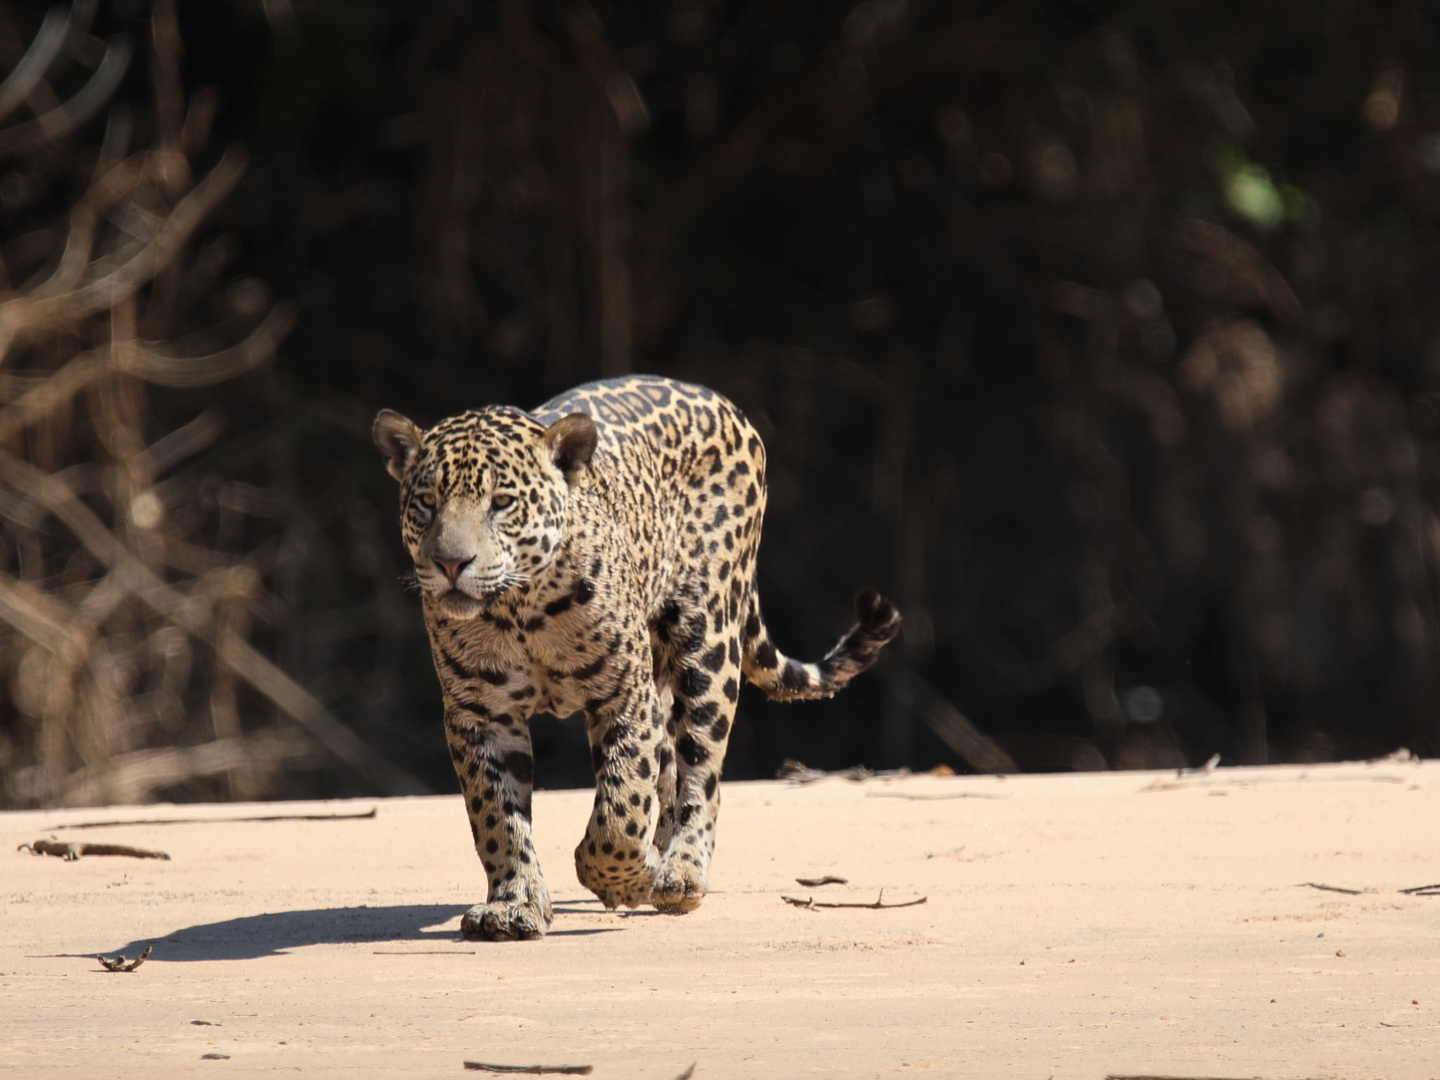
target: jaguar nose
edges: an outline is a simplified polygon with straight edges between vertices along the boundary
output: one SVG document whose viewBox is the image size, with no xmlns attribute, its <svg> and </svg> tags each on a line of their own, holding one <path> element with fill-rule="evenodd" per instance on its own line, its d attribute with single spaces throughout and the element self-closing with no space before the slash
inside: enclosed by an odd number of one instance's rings
<svg viewBox="0 0 1440 1080">
<path fill-rule="evenodd" d="M 447 559 L 436 557 L 434 560 L 444 571 L 452 586 L 455 585 L 461 572 L 472 562 L 474 556 L 457 559 Z"/>
</svg>

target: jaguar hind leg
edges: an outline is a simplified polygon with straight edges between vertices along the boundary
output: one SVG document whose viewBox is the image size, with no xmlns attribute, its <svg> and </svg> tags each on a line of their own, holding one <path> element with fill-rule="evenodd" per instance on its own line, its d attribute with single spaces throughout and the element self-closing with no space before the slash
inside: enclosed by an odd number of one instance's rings
<svg viewBox="0 0 1440 1080">
<path fill-rule="evenodd" d="M 715 843 L 720 802 L 719 781 L 738 696 L 740 661 L 738 634 L 721 620 L 701 616 L 693 624 L 710 628 L 718 621 L 718 630 L 705 634 L 699 648 L 676 650 L 671 656 L 669 685 L 673 700 L 666 726 L 667 735 L 673 740 L 674 794 L 670 805 L 661 810 L 668 815 L 661 865 L 650 901 L 661 912 L 681 914 L 697 909 L 708 890 L 708 874 Z"/>
<path fill-rule="evenodd" d="M 576 874 L 582 884 L 596 894 L 607 908 L 639 906 L 650 898 L 661 858 L 653 842 L 659 814 L 657 794 L 663 726 L 654 682 L 632 676 L 604 703 L 587 710 L 587 729 L 596 777 L 595 802 L 585 835 L 575 850 Z"/>
</svg>

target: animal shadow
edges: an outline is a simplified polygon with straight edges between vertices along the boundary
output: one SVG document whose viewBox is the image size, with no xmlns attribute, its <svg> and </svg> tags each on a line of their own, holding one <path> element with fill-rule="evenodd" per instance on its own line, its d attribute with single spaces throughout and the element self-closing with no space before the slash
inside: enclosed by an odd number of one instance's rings
<svg viewBox="0 0 1440 1080">
<path fill-rule="evenodd" d="M 185 927 L 159 937 L 134 940 L 107 953 L 133 955 L 152 944 L 155 948 L 150 963 L 257 959 L 282 954 L 304 946 L 361 942 L 421 942 L 438 944 L 456 942 L 459 936 L 455 930 L 432 929 L 464 913 L 465 905 L 441 904 L 437 905 L 359 906 L 266 913 Z"/>
</svg>

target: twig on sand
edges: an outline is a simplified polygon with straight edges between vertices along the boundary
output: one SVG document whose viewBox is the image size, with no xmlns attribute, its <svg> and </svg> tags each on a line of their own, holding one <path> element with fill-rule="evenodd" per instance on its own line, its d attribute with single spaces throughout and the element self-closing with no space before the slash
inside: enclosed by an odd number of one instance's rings
<svg viewBox="0 0 1440 1080">
<path fill-rule="evenodd" d="M 1340 887 L 1319 883 L 1307 882 L 1302 885 L 1322 890 L 1335 892 L 1352 895 L 1362 895 L 1366 890 Z"/>
<path fill-rule="evenodd" d="M 67 861 L 75 861 L 87 855 L 96 856 L 100 855 L 123 856 L 152 859 L 170 860 L 170 855 L 166 852 L 116 844 L 92 844 L 41 839 L 29 844 L 21 844 L 16 851 L 27 850 L 36 855 L 52 855 L 61 857 Z"/>
<path fill-rule="evenodd" d="M 486 1063 L 467 1060 L 463 1062 L 465 1070 L 482 1071 L 495 1073 L 539 1075 L 550 1074 L 573 1075 L 590 1075 L 593 1071 L 593 1065 L 534 1065 L 526 1066 Z"/>
<path fill-rule="evenodd" d="M 1400 747 L 1390 754 L 1367 760 L 1365 764 L 1390 764 L 1419 763 L 1421 758 L 1405 747 Z"/>
<path fill-rule="evenodd" d="M 96 959 L 108 972 L 133 972 L 148 958 L 154 946 L 147 946 L 141 954 L 131 962 L 123 954 L 112 960 L 102 955 L 97 955 Z"/>
<path fill-rule="evenodd" d="M 1312 776 L 1306 773 L 1291 777 L 1277 777 L 1223 778 L 1207 779 L 1201 776 L 1195 779 L 1157 780 L 1140 789 L 1139 793 L 1163 792 L 1202 788 L 1244 788 L 1291 783 L 1342 783 L 1365 782 L 1396 784 L 1410 783 L 1406 778 L 1390 775 L 1368 775 Z"/>
<path fill-rule="evenodd" d="M 1392 891 L 1383 889 L 1375 888 L 1354 889 L 1334 886 L 1321 883 L 1307 882 L 1300 887 L 1309 887 L 1351 895 L 1371 894 Z M 1394 890 L 1393 891 L 1400 894 L 1414 896 L 1440 896 L 1440 883 L 1426 885 Z"/>
<path fill-rule="evenodd" d="M 883 888 L 876 901 L 872 903 L 846 902 L 819 902 L 809 898 L 803 899 L 787 896 L 781 896 L 784 901 L 794 906 L 807 909 L 832 908 L 849 908 L 878 910 L 909 907 L 923 904 L 927 902 L 928 897 L 923 896 L 917 899 L 905 902 L 887 904 L 883 902 Z"/>
<path fill-rule="evenodd" d="M 796 760 L 786 759 L 774 775 L 777 780 L 786 780 L 796 784 L 807 784 L 830 778 L 837 778 L 860 782 L 871 779 L 882 778 L 897 778 L 911 775 L 909 768 L 876 771 L 859 765 L 839 770 L 821 770 L 811 768 Z"/>
<path fill-rule="evenodd" d="M 47 826 L 47 830 L 96 828 L 122 826 L 135 826 L 248 823 L 287 821 L 328 821 L 373 819 L 377 817 L 377 807 L 372 807 L 369 811 L 356 813 L 328 814 L 287 814 L 241 817 L 169 818 L 158 818 L 110 821 L 97 821 Z"/>
<path fill-rule="evenodd" d="M 1198 767 L 1177 769 L 1176 776 L 1183 776 L 1209 775 L 1220 765 L 1221 757 L 1220 753 L 1215 753 L 1202 765 Z"/>
<path fill-rule="evenodd" d="M 673 1079 L 675 1080 L 690 1080 L 693 1076 L 697 1063 L 693 1063 Z"/>
<path fill-rule="evenodd" d="M 805 887 L 818 887 L 830 884 L 848 884 L 848 879 L 831 875 L 827 875 L 819 878 L 796 878 L 797 883 Z"/>
</svg>

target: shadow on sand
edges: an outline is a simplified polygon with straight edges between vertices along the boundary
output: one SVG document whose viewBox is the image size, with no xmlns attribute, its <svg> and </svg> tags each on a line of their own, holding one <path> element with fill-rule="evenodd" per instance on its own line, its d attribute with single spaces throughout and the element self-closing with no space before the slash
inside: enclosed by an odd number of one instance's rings
<svg viewBox="0 0 1440 1080">
<path fill-rule="evenodd" d="M 465 905 L 360 906 L 267 913 L 186 927 L 156 938 L 137 939 L 109 951 L 105 955 L 138 955 L 148 944 L 155 947 L 149 963 L 256 959 L 284 954 L 294 949 L 314 945 L 364 942 L 385 943 L 423 943 L 438 946 L 474 946 L 459 937 L 458 929 L 438 929 L 467 910 Z M 617 928 L 552 928 L 550 937 L 584 936 L 621 930 Z"/>
<path fill-rule="evenodd" d="M 108 952 L 135 956 L 148 945 L 155 945 L 150 963 L 257 959 L 312 945 L 363 942 L 422 942 L 440 945 L 460 942 L 457 930 L 441 930 L 437 927 L 464 913 L 465 905 L 444 905 L 360 906 L 267 913 L 186 927 L 156 938 L 135 940 Z"/>
</svg>

